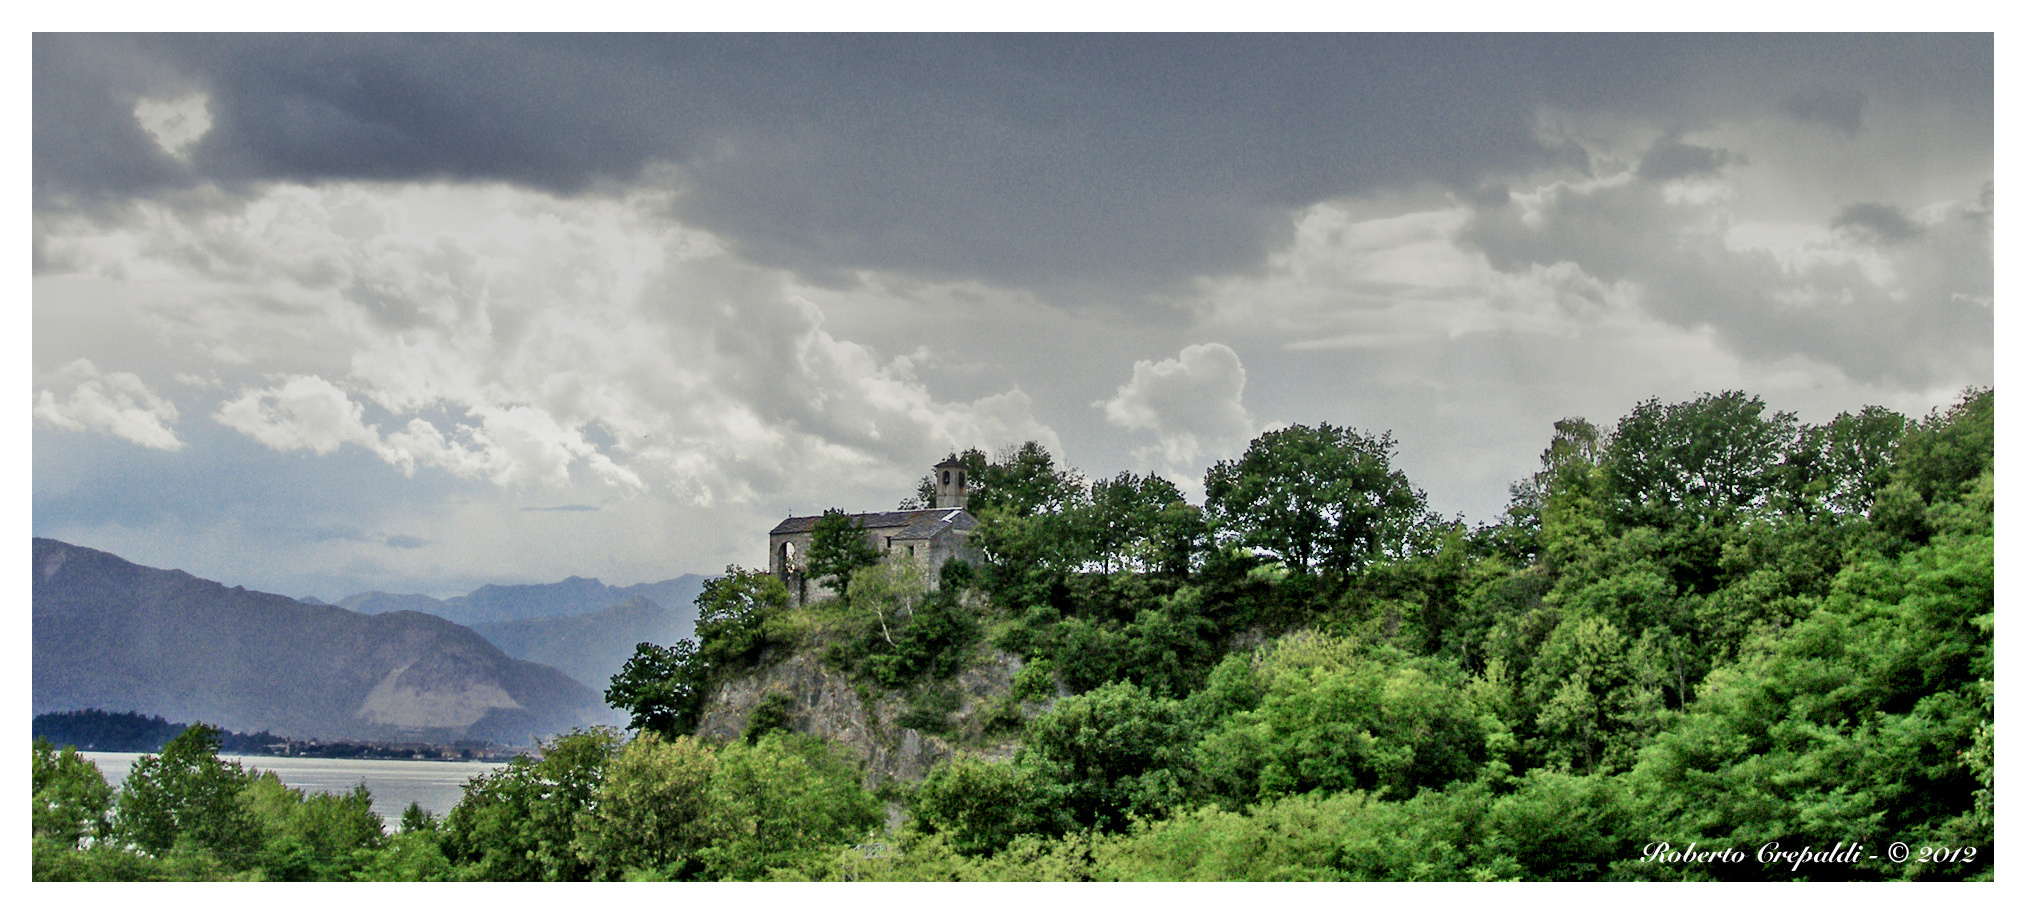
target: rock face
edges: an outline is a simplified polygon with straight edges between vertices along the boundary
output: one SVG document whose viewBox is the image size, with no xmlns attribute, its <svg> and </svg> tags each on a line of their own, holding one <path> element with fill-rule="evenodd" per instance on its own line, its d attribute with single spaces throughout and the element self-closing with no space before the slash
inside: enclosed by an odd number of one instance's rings
<svg viewBox="0 0 2027 915">
<path fill-rule="evenodd" d="M 231 588 L 184 573 L 138 566 L 109 553 L 38 538 L 33 543 L 33 709 L 38 713 L 96 708 L 150 714 L 251 732 L 264 729 L 290 737 L 449 740 L 473 738 L 515 742 L 617 718 L 593 690 L 550 667 L 512 659 L 468 628 L 419 612 L 395 611 L 369 616 L 335 606 L 306 604 L 285 596 Z"/>
<path fill-rule="evenodd" d="M 934 765 L 955 755 L 960 749 L 989 758 L 1008 758 L 1020 747 L 1017 735 L 980 736 L 981 726 L 988 711 L 1005 701 L 1021 663 L 1017 657 L 997 650 L 967 666 L 948 684 L 959 700 L 948 732 L 958 740 L 898 724 L 909 707 L 906 695 L 896 692 L 861 692 L 841 673 L 825 666 L 815 654 L 804 650 L 719 686 L 707 699 L 697 732 L 700 737 L 728 740 L 741 738 L 757 706 L 771 693 L 784 693 L 791 698 L 790 729 L 831 739 L 845 745 L 867 765 L 868 787 L 920 781 Z"/>
</svg>

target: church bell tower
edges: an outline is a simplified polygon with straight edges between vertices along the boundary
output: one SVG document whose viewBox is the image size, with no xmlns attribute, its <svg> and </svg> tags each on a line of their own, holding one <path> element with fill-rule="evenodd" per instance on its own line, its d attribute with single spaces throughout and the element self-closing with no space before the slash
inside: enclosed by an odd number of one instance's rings
<svg viewBox="0 0 2027 915">
<path fill-rule="evenodd" d="M 954 458 L 936 464 L 931 474 L 936 482 L 936 507 L 941 508 L 966 508 L 968 488 L 967 471 L 966 464 Z"/>
</svg>

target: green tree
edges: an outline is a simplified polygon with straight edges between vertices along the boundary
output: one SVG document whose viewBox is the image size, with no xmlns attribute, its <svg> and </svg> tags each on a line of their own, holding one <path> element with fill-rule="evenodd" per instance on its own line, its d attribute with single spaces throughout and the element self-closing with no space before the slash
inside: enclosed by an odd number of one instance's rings
<svg viewBox="0 0 2027 915">
<path fill-rule="evenodd" d="M 1176 564 L 1176 557 L 1167 554 L 1175 550 L 1176 516 L 1164 518 L 1163 513 L 1175 506 L 1187 506 L 1176 485 L 1159 476 L 1122 473 L 1116 477 L 1091 484 L 1089 501 L 1084 507 L 1083 535 L 1104 573 L 1120 569 L 1144 571 Z M 1180 560 L 1187 563 L 1187 553 Z"/>
<path fill-rule="evenodd" d="M 862 784 L 862 772 L 838 749 L 814 737 L 777 733 L 766 734 L 753 744 L 734 742 L 720 749 L 710 779 L 704 818 L 711 844 L 699 852 L 708 878 L 723 880 L 753 880 L 810 870 L 834 856 L 846 843 L 863 838 L 881 823 L 881 804 Z"/>
<path fill-rule="evenodd" d="M 1828 480 L 1826 499 L 1835 510 L 1849 514 L 1862 515 L 1868 512 L 1879 491 L 1889 484 L 1895 450 L 1910 424 L 1905 416 L 1880 406 L 1866 406 L 1857 414 L 1841 413 L 1825 426 L 1822 441 L 1823 457 Z"/>
<path fill-rule="evenodd" d="M 832 507 L 826 510 L 814 526 L 807 561 L 808 572 L 822 584 L 838 594 L 847 593 L 854 577 L 861 569 L 879 563 L 882 553 L 867 537 L 863 521 Z"/>
<path fill-rule="evenodd" d="M 1299 425 L 1258 436 L 1238 461 L 1220 461 L 1206 474 L 1207 509 L 1219 534 L 1242 546 L 1265 551 L 1297 572 L 1354 572 L 1375 561 L 1406 556 L 1431 520 L 1423 496 L 1391 462 L 1395 447 L 1391 434 L 1371 437 L 1323 423 L 1315 428 Z"/>
<path fill-rule="evenodd" d="M 242 792 L 249 779 L 239 763 L 219 760 L 220 730 L 198 722 L 170 741 L 161 754 L 140 756 L 122 786 L 115 819 L 115 834 L 147 853 L 159 856 L 182 844 L 215 855 L 226 867 L 237 870 L 247 865 L 261 844 L 261 832 Z"/>
<path fill-rule="evenodd" d="M 581 880 L 593 871 L 574 851 L 581 815 L 592 808 L 607 764 L 618 751 L 620 733 L 606 727 L 565 734 L 540 747 L 541 759 L 517 758 L 506 767 L 468 781 L 463 798 L 452 810 L 440 828 L 443 852 L 466 878 L 490 881 Z"/>
<path fill-rule="evenodd" d="M 604 699 L 608 706 L 629 713 L 629 729 L 672 737 L 694 732 L 708 685 L 708 672 L 691 641 L 685 639 L 668 648 L 641 641 L 605 691 Z"/>
<path fill-rule="evenodd" d="M 35 839 L 51 841 L 64 849 L 74 849 L 89 843 L 103 842 L 111 833 L 111 816 L 114 794 L 95 764 L 81 756 L 74 747 L 66 746 L 59 752 L 46 739 L 33 741 L 32 774 L 33 792 L 32 829 Z"/>
<path fill-rule="evenodd" d="M 790 609 L 790 597 L 786 587 L 778 577 L 765 571 L 744 569 L 735 565 L 727 567 L 723 576 L 706 581 L 696 601 L 699 612 L 695 625 L 699 657 L 706 671 L 715 676 L 723 671 L 742 668 L 756 661 L 767 644 L 766 621 Z"/>
<path fill-rule="evenodd" d="M 964 855 L 989 855 L 1001 850 L 1023 835 L 1045 836 L 1059 834 L 1068 824 L 1058 822 L 1048 803 L 1041 776 L 1033 764 L 986 760 L 968 755 L 960 755 L 935 766 L 917 788 L 910 809 L 916 828 L 926 834 L 944 834 L 953 850 Z"/>
<path fill-rule="evenodd" d="M 260 826 L 262 847 L 254 860 L 265 879 L 280 881 L 327 881 L 351 879 L 374 863 L 384 837 L 382 819 L 371 810 L 371 794 L 363 784 L 344 794 L 310 793 L 283 785 L 273 773 L 254 773 L 244 791 L 246 802 Z"/>
<path fill-rule="evenodd" d="M 1157 698 L 1143 688 L 1121 681 L 1060 701 L 1055 708 L 1030 722 L 1022 757 L 1047 779 L 1050 799 L 1079 827 L 1116 830 L 1125 828 L 1130 817 L 1160 818 L 1186 802 L 1195 774 L 1190 750 L 1197 737 L 1178 700 Z"/>
<path fill-rule="evenodd" d="M 587 815 L 573 842 L 576 855 L 594 876 L 686 879 L 698 876 L 704 867 L 698 855 L 716 839 L 707 820 L 710 802 L 709 788 L 718 760 L 710 748 L 686 736 L 667 739 L 650 732 L 641 734 L 610 762 Z"/>
<path fill-rule="evenodd" d="M 1277 641 L 1247 668 L 1233 659 L 1212 676 L 1215 693 L 1193 701 L 1199 713 L 1232 710 L 1208 726 L 1194 752 L 1208 792 L 1228 806 L 1238 807 L 1295 794 L 1360 790 L 1400 799 L 1476 775 L 1486 755 L 1486 735 L 1479 709 L 1465 690 L 1465 677 L 1446 661 L 1411 656 L 1390 646 L 1365 646 L 1355 639 L 1300 634 Z"/>
<path fill-rule="evenodd" d="M 1762 400 L 1734 390 L 1705 395 L 1693 401 L 1662 406 L 1656 398 L 1641 403 L 1615 427 L 1602 464 L 1614 519 L 1621 527 L 1648 526 L 1665 529 L 1705 523 L 1731 523 L 1741 513 L 1765 506 L 1779 482 L 1781 465 L 1798 442 L 1798 425 L 1792 413 L 1765 414 Z"/>
<path fill-rule="evenodd" d="M 1058 468 L 1051 453 L 1036 442 L 1028 441 L 1020 446 L 1003 451 L 998 460 L 972 470 L 970 478 L 979 484 L 968 498 L 968 511 L 982 518 L 985 512 L 993 511 L 1021 518 L 1042 514 L 1060 514 L 1081 504 L 1089 492 L 1081 475 L 1073 469 Z M 967 460 L 976 452 L 966 452 Z"/>
</svg>

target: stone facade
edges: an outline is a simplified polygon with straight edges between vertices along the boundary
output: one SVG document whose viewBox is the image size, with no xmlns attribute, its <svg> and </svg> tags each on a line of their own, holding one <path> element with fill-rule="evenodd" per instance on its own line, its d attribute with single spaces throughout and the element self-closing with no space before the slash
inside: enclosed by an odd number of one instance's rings
<svg viewBox="0 0 2027 915">
<path fill-rule="evenodd" d="M 868 543 L 884 555 L 906 555 L 922 566 L 931 587 L 936 587 L 942 566 L 950 560 L 960 558 L 975 564 L 978 558 L 966 540 L 977 522 L 965 509 L 968 484 L 962 463 L 947 460 L 933 468 L 938 508 L 917 510 L 855 514 L 847 517 L 854 523 L 863 525 Z M 769 569 L 782 580 L 798 605 L 832 595 L 831 591 L 807 574 L 806 562 L 815 526 L 822 515 L 789 517 L 769 531 Z"/>
</svg>

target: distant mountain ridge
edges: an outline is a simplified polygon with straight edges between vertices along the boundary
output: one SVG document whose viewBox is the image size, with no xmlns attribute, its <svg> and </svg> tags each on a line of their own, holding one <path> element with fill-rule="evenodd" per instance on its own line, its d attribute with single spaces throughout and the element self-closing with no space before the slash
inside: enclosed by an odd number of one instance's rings
<svg viewBox="0 0 2027 915">
<path fill-rule="evenodd" d="M 694 636 L 695 610 L 693 597 L 677 607 L 666 607 L 637 593 L 623 602 L 585 615 L 475 624 L 471 628 L 510 656 L 556 667 L 585 684 L 601 690 L 632 655 L 637 644 L 643 641 L 666 645 Z"/>
<path fill-rule="evenodd" d="M 337 601 L 335 605 L 361 613 L 374 614 L 404 610 L 431 614 L 464 625 L 513 622 L 522 620 L 585 616 L 643 597 L 667 610 L 681 611 L 691 607 L 706 578 L 688 573 L 677 578 L 622 587 L 606 585 L 598 579 L 573 576 L 556 583 L 529 585 L 484 585 L 464 595 L 441 600 L 421 594 L 396 594 L 380 591 L 361 592 Z"/>
<path fill-rule="evenodd" d="M 101 551 L 36 537 L 33 542 L 33 706 L 36 713 L 95 708 L 121 708 L 244 731 L 266 730 L 292 737 L 448 740 L 472 738 L 515 742 L 617 717 L 601 703 L 598 691 L 550 667 L 510 657 L 473 630 L 433 615 L 394 609 L 374 615 L 205 581 L 187 573 L 141 566 Z"/>
</svg>

